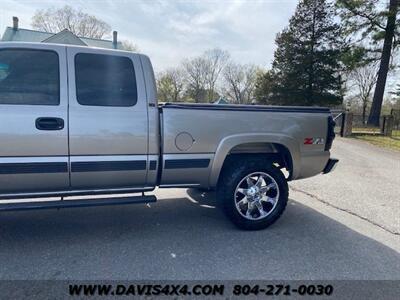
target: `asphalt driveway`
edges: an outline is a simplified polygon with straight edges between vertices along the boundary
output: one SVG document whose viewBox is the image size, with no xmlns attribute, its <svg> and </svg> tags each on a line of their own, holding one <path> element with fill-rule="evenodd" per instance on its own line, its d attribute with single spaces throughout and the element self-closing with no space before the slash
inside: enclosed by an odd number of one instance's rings
<svg viewBox="0 0 400 300">
<path fill-rule="evenodd" d="M 2 214 L 0 220 L 0 279 L 253 279 L 400 279 L 400 250 L 398 237 L 348 214 L 336 220 L 328 216 L 337 212 L 316 205 L 317 209 L 310 207 L 314 202 L 298 192 L 292 199 L 283 218 L 268 230 L 255 232 L 240 231 L 233 227 L 220 211 L 213 206 L 213 195 L 181 190 L 168 190 L 161 201 L 150 206 L 145 205 L 75 209 L 55 211 L 33 211 Z"/>
<path fill-rule="evenodd" d="M 400 234 L 400 152 L 384 149 L 365 142 L 347 138 L 336 138 L 333 145 L 332 156 L 338 158 L 340 161 L 334 172 L 323 176 L 318 176 L 303 180 L 295 181 L 290 184 L 291 188 L 309 195 L 340 209 L 356 215 L 393 233 Z"/>
</svg>

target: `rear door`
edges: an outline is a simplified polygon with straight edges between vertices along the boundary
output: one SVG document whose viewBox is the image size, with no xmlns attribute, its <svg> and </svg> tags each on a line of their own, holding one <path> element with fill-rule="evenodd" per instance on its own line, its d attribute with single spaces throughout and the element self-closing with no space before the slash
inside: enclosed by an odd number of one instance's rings
<svg viewBox="0 0 400 300">
<path fill-rule="evenodd" d="M 138 55 L 126 52 L 115 52 L 98 49 L 67 47 L 69 82 L 69 139 L 71 170 L 71 185 L 73 189 L 99 189 L 143 187 L 146 181 L 147 168 L 148 130 L 147 104 L 141 65 Z"/>
<path fill-rule="evenodd" d="M 68 159 L 68 150 L 67 93 L 66 50 L 64 46 L 56 45 L 27 45 L 4 43 L 0 43 L 0 194 L 17 193 L 29 193 L 60 190 L 69 188 Z"/>
</svg>

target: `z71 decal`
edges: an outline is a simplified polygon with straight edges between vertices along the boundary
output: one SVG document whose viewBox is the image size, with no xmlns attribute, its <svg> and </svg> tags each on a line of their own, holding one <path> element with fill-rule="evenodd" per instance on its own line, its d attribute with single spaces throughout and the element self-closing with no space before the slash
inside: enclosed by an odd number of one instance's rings
<svg viewBox="0 0 400 300">
<path fill-rule="evenodd" d="M 305 138 L 304 141 L 304 145 L 323 145 L 324 143 L 324 138 L 317 137 L 315 138 Z"/>
</svg>

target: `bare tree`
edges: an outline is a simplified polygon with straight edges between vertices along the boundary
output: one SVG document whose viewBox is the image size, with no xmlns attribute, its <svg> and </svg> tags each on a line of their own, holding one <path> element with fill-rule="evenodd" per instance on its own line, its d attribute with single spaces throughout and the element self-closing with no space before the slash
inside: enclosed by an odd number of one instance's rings
<svg viewBox="0 0 400 300">
<path fill-rule="evenodd" d="M 32 27 L 37 30 L 48 32 L 56 33 L 61 31 L 67 29 L 79 36 L 100 39 L 109 34 L 111 30 L 110 25 L 94 16 L 77 10 L 67 5 L 62 8 L 51 8 L 44 10 L 37 10 L 32 19 Z"/>
<path fill-rule="evenodd" d="M 251 104 L 253 96 L 255 89 L 256 80 L 257 76 L 257 68 L 253 65 L 245 65 L 237 64 L 230 62 L 226 67 L 224 71 L 224 78 L 226 87 L 224 91 L 227 98 L 238 104 Z"/>
<path fill-rule="evenodd" d="M 207 61 L 202 57 L 197 57 L 183 62 L 183 67 L 185 71 L 187 79 L 187 92 L 189 96 L 193 98 L 196 103 L 205 102 L 207 94 L 207 88 L 206 81 L 208 69 Z"/>
<path fill-rule="evenodd" d="M 170 68 L 165 71 L 158 74 L 157 79 L 157 83 L 158 97 L 160 101 L 167 102 L 182 102 L 182 95 L 184 87 L 184 78 L 183 71 L 178 68 Z"/>
<path fill-rule="evenodd" d="M 123 40 L 122 43 L 122 50 L 136 52 L 140 51 L 139 50 L 138 46 L 132 42 L 128 40 Z"/>
<path fill-rule="evenodd" d="M 208 102 L 215 100 L 216 88 L 216 84 L 222 72 L 228 61 L 230 56 L 228 52 L 217 48 L 216 49 L 212 49 L 204 52 L 203 57 L 206 63 L 206 68 L 205 81 L 207 86 L 208 94 Z"/>
<path fill-rule="evenodd" d="M 373 63 L 366 65 L 362 66 L 352 71 L 349 76 L 351 81 L 355 84 L 352 84 L 357 87 L 359 96 L 362 106 L 362 115 L 363 125 L 366 121 L 366 113 L 367 109 L 370 99 L 371 93 L 377 81 L 378 71 L 378 67 L 377 63 Z"/>
</svg>

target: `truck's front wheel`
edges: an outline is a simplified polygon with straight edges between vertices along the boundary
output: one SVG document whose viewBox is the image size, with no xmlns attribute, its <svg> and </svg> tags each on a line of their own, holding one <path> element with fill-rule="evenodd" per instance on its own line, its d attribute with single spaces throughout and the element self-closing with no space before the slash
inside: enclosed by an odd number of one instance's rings
<svg viewBox="0 0 400 300">
<path fill-rule="evenodd" d="M 232 222 L 240 228 L 248 230 L 257 230 L 266 228 L 275 222 L 282 214 L 286 206 L 288 199 L 288 186 L 285 177 L 278 168 L 262 159 L 243 159 L 230 162 L 228 167 L 224 168 L 218 187 L 218 198 L 222 201 L 225 212 Z"/>
</svg>

